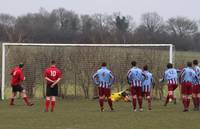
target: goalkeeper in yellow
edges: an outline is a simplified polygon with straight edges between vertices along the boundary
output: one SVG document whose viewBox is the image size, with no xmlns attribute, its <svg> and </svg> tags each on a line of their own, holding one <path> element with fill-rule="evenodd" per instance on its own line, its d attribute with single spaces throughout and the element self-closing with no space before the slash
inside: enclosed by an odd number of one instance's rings
<svg viewBox="0 0 200 129">
<path fill-rule="evenodd" d="M 125 101 L 126 102 L 130 102 L 129 95 L 127 92 L 129 91 L 129 89 L 125 89 L 125 90 L 119 92 L 113 93 L 111 95 L 111 100 L 114 102 L 121 100 Z"/>
</svg>

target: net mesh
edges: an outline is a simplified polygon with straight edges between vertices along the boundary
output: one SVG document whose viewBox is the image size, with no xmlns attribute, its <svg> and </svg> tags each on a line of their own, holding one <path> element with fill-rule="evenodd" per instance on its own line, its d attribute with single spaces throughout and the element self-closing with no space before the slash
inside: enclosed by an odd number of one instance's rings
<svg viewBox="0 0 200 129">
<path fill-rule="evenodd" d="M 58 68 L 62 71 L 62 79 L 59 88 L 59 96 L 63 96 L 63 97 L 71 95 L 76 96 L 83 96 L 87 98 L 93 97 L 96 93 L 94 89 L 93 84 L 91 78 L 94 73 L 100 66 L 103 61 L 107 62 L 108 67 L 113 73 L 116 79 L 112 89 L 118 91 L 127 87 L 128 87 L 126 77 L 127 72 L 131 67 L 130 63 L 133 60 L 137 61 L 138 66 L 142 68 L 146 64 L 148 65 L 150 70 L 153 74 L 156 81 L 161 77 L 166 65 L 169 61 L 169 47 L 72 47 L 38 46 L 6 46 L 5 69 L 5 95 L 7 99 L 10 95 L 11 91 L 10 84 L 10 69 L 22 62 L 25 64 L 24 68 L 24 72 L 26 79 L 23 84 L 29 95 L 33 97 L 45 97 L 45 84 L 43 74 L 45 68 L 49 67 L 51 60 L 55 60 Z M 157 85 L 155 90 L 159 89 L 159 85 Z"/>
</svg>

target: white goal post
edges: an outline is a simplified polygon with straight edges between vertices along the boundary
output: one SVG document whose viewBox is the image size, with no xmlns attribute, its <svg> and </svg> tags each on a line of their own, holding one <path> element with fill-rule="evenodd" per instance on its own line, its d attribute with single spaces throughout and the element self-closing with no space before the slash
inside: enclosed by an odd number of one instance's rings
<svg viewBox="0 0 200 129">
<path fill-rule="evenodd" d="M 39 46 L 60 47 L 166 47 L 169 49 L 167 50 L 169 53 L 169 61 L 170 63 L 174 63 L 175 58 L 174 57 L 175 51 L 173 50 L 174 46 L 173 44 L 60 44 L 36 43 L 2 43 L 2 76 L 1 95 L 1 99 L 4 100 L 5 98 L 4 99 L 5 93 L 4 95 L 5 85 L 5 75 L 7 74 L 5 70 L 6 68 L 6 53 L 7 55 L 6 47 L 15 46 Z"/>
</svg>

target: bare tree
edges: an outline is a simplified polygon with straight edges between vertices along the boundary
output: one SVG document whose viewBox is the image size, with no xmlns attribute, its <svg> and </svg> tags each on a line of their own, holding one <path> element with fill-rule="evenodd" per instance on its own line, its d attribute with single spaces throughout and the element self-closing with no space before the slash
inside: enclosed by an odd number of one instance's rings
<svg viewBox="0 0 200 129">
<path fill-rule="evenodd" d="M 160 16 L 155 12 L 150 12 L 152 13 L 147 13 L 143 14 L 141 19 L 142 23 L 141 25 L 144 26 L 145 29 L 150 32 L 157 32 L 161 30 L 164 24 L 163 18 Z"/>
<path fill-rule="evenodd" d="M 192 35 L 198 31 L 198 26 L 196 22 L 184 17 L 179 17 L 175 18 L 171 18 L 167 21 L 168 27 L 169 34 L 170 33 L 174 35 L 182 37 L 187 36 L 188 36 Z"/>
</svg>

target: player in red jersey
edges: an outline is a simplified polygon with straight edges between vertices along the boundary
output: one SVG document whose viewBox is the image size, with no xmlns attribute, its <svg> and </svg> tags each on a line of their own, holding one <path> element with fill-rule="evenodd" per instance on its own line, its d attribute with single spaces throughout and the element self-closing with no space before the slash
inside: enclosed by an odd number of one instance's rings
<svg viewBox="0 0 200 129">
<path fill-rule="evenodd" d="M 12 93 L 11 102 L 10 100 L 10 105 L 14 105 L 14 101 L 16 97 L 18 91 L 19 93 L 20 91 L 20 94 L 24 100 L 24 102 L 25 102 L 27 106 L 31 106 L 34 104 L 29 102 L 29 98 L 27 97 L 25 89 L 22 87 L 22 83 L 25 79 L 23 72 L 23 70 L 24 64 L 22 63 L 20 63 L 19 66 L 16 67 L 12 69 L 11 74 L 12 78 L 11 79 Z"/>
<path fill-rule="evenodd" d="M 55 108 L 56 96 L 58 96 L 58 83 L 61 79 L 61 72 L 56 66 L 56 62 L 54 60 L 51 62 L 51 66 L 45 70 L 44 74 L 47 85 L 46 92 L 45 110 L 45 112 L 48 112 L 49 110 L 49 106 L 51 101 L 51 112 L 53 112 Z"/>
</svg>

